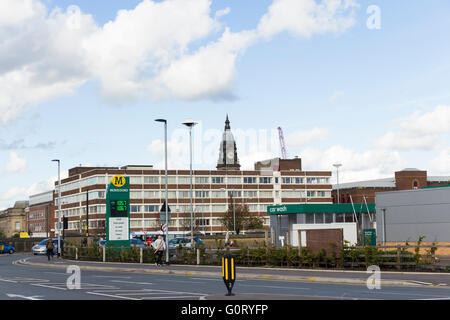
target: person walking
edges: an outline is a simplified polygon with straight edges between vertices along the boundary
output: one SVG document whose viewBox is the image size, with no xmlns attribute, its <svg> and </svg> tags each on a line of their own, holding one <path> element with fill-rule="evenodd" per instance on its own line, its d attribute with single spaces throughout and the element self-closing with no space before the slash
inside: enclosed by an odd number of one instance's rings
<svg viewBox="0 0 450 320">
<path fill-rule="evenodd" d="M 155 250 L 155 253 L 157 257 L 156 266 L 161 265 L 162 265 L 162 257 L 165 249 L 165 243 L 161 235 L 158 235 L 158 239 L 154 241 L 153 246 Z"/>
<path fill-rule="evenodd" d="M 50 257 L 54 258 L 53 257 L 53 251 L 54 247 L 53 240 L 50 238 L 49 238 L 46 243 L 46 247 L 48 259 L 50 262 Z"/>
</svg>

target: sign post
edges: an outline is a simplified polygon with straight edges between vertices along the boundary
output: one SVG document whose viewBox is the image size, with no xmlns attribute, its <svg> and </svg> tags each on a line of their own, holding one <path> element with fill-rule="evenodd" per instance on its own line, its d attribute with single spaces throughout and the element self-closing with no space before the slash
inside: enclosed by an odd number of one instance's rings
<svg viewBox="0 0 450 320">
<path fill-rule="evenodd" d="M 362 233 L 363 237 L 363 245 L 366 246 L 376 246 L 376 230 L 374 229 L 364 229 Z"/>
<path fill-rule="evenodd" d="M 130 247 L 130 201 L 129 178 L 119 175 L 115 175 L 111 180 L 108 186 L 106 196 L 106 242 L 107 246 L 124 247 Z"/>
</svg>

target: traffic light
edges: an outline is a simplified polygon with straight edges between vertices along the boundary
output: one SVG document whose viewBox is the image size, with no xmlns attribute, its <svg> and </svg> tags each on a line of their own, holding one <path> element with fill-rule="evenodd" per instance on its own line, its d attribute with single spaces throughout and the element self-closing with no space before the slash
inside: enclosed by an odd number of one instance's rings
<svg viewBox="0 0 450 320">
<path fill-rule="evenodd" d="M 68 217 L 63 217 L 63 227 L 64 231 L 66 229 L 68 229 Z"/>
<path fill-rule="evenodd" d="M 233 296 L 232 292 L 231 292 L 236 278 L 235 257 L 234 255 L 228 254 L 222 257 L 222 273 L 224 282 L 228 291 L 229 292 L 225 295 L 228 296 Z"/>
</svg>

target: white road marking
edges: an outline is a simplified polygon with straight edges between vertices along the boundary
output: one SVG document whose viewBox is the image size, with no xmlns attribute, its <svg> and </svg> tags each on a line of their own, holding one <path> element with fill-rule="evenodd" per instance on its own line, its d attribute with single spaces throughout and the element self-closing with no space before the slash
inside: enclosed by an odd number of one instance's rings
<svg viewBox="0 0 450 320">
<path fill-rule="evenodd" d="M 43 300 L 38 298 L 39 297 L 43 297 L 41 296 L 31 296 L 29 297 L 21 295 L 13 294 L 9 294 L 7 293 L 6 295 L 11 298 L 19 298 L 29 300 Z"/>
<path fill-rule="evenodd" d="M 16 281 L 4 279 L 0 279 L 0 281 L 4 282 L 15 283 L 19 283 Z"/>
<path fill-rule="evenodd" d="M 131 284 L 148 285 L 153 285 L 153 283 L 145 282 L 134 282 L 130 281 L 114 280 L 110 280 L 110 282 L 123 283 Z"/>
<path fill-rule="evenodd" d="M 168 300 L 173 299 L 190 298 L 194 298 L 195 296 L 171 296 L 169 297 L 154 297 L 148 298 L 146 297 L 142 299 L 145 300 L 157 300 L 164 299 Z M 196 298 L 200 299 L 199 300 L 204 296 L 196 296 Z"/>
<path fill-rule="evenodd" d="M 266 288 L 289 289 L 307 290 L 311 290 L 311 288 L 295 287 L 277 286 L 269 286 L 261 285 L 243 284 L 239 284 L 239 286 L 243 286 L 260 287 Z"/>
<path fill-rule="evenodd" d="M 125 279 L 129 279 L 132 277 L 120 276 L 107 276 L 97 275 L 93 275 L 93 277 L 104 278 L 120 278 Z"/>
<path fill-rule="evenodd" d="M 88 294 L 104 296 L 109 297 L 128 300 L 133 300 L 138 301 L 136 300 L 141 300 L 143 299 L 138 299 L 134 298 L 121 296 L 117 295 L 110 295 L 105 293 L 95 292 L 85 292 Z"/>
<path fill-rule="evenodd" d="M 212 279 L 208 278 L 204 277 L 206 278 L 189 278 L 195 280 L 199 280 L 214 281 L 224 281 L 221 279 Z M 239 280 L 242 281 L 244 280 Z"/>
</svg>

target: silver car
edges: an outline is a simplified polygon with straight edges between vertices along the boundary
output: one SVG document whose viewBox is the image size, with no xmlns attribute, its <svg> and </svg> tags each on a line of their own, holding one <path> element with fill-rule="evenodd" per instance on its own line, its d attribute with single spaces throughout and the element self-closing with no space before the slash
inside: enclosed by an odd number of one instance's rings
<svg viewBox="0 0 450 320">
<path fill-rule="evenodd" d="M 48 239 L 45 239 L 43 240 L 34 246 L 32 248 L 32 253 L 35 255 L 45 255 L 47 254 L 46 245 Z M 57 254 L 58 250 L 58 238 L 53 238 L 53 242 L 54 246 L 53 253 L 56 254 Z M 63 245 L 64 240 L 62 239 L 60 239 L 60 240 Z"/>
</svg>

